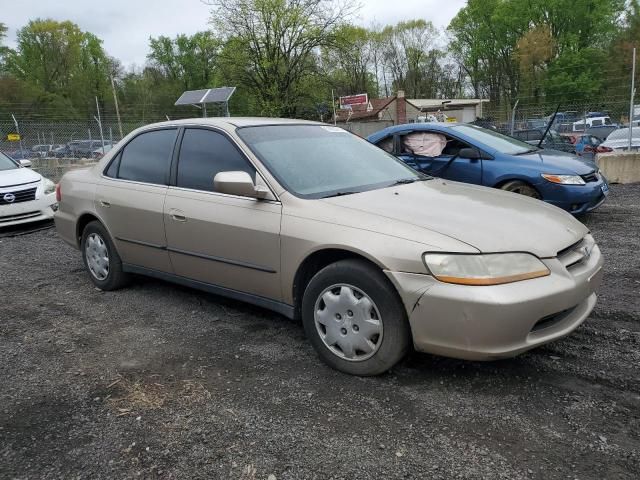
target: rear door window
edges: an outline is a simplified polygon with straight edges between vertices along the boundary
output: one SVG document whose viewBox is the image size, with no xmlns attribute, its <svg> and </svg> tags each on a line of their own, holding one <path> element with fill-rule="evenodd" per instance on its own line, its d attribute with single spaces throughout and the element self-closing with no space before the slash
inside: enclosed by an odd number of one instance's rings
<svg viewBox="0 0 640 480">
<path fill-rule="evenodd" d="M 120 159 L 118 173 L 118 178 L 128 180 L 156 184 L 166 184 L 177 131 L 176 129 L 163 129 L 143 133 L 137 136 L 125 146 Z"/>
<path fill-rule="evenodd" d="M 242 171 L 247 172 L 255 182 L 256 170 L 238 149 L 225 135 L 211 130 L 191 128 L 185 130 L 180 149 L 177 173 L 177 187 L 208 191 L 214 191 L 214 178 L 217 173 L 228 171 Z"/>
</svg>

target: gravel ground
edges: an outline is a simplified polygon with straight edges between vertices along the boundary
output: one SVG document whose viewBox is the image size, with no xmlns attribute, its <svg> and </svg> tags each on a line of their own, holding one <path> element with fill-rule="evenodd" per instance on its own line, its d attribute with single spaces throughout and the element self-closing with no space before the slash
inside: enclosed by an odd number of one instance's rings
<svg viewBox="0 0 640 480">
<path fill-rule="evenodd" d="M 64 244 L 51 229 L 0 239 L 0 478 L 210 478 L 232 479 L 503 478 L 639 478 L 640 464 L 640 185 L 613 186 L 611 199 L 595 213 L 582 219 L 592 230 L 606 257 L 605 278 L 597 308 L 584 325 L 565 339 L 510 360 L 479 364 L 414 353 L 389 374 L 375 378 L 354 378 L 323 367 L 305 339 L 301 325 L 265 310 L 150 279 L 138 278 L 130 289 L 109 293 L 95 290 L 84 272 L 79 253 Z"/>
</svg>

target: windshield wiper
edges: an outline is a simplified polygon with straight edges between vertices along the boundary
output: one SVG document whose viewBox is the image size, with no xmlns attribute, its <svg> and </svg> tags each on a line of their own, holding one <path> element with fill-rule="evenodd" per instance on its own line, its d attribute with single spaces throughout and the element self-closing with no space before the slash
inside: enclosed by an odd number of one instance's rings
<svg viewBox="0 0 640 480">
<path fill-rule="evenodd" d="M 327 198 L 336 197 L 354 194 L 358 193 L 362 193 L 358 191 L 340 191 L 335 193 L 334 193 L 321 197 L 322 199 Z"/>
<path fill-rule="evenodd" d="M 428 180 L 431 178 L 429 177 L 425 178 L 413 178 L 401 179 L 397 180 L 390 185 L 391 186 L 407 184 L 410 184 L 415 182 Z"/>
<path fill-rule="evenodd" d="M 526 150 L 522 152 L 517 153 L 514 155 L 522 155 L 535 152 L 542 150 L 541 148 L 534 148 L 532 149 Z"/>
</svg>

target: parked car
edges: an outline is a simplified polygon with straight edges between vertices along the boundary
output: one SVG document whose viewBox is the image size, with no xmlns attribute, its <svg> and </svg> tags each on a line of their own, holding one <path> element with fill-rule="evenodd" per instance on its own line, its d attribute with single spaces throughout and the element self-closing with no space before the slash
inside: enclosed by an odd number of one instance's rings
<svg viewBox="0 0 640 480">
<path fill-rule="evenodd" d="M 612 132 L 600 146 L 611 148 L 613 150 L 628 150 L 629 146 L 629 127 L 618 129 Z M 640 128 L 632 128 L 632 141 L 631 148 L 634 152 L 640 150 Z"/>
<path fill-rule="evenodd" d="M 47 144 L 38 144 L 40 145 L 35 145 L 31 147 L 31 152 L 32 150 L 34 156 L 46 158 L 47 157 L 54 156 L 54 151 L 59 148 L 64 146 L 63 145 Z"/>
<path fill-rule="evenodd" d="M 544 136 L 542 146 L 547 149 L 551 149 L 574 154 L 576 151 L 574 145 L 565 137 L 560 135 L 554 130 L 550 130 L 546 133 L 546 128 L 540 129 L 515 130 L 512 136 L 517 139 L 524 141 L 532 145 L 538 145 Z"/>
<path fill-rule="evenodd" d="M 57 205 L 55 197 L 55 184 L 29 168 L 31 162 L 27 160 L 16 161 L 4 154 L 0 153 L 0 227 L 4 227 L 42 220 L 52 219 Z"/>
<path fill-rule="evenodd" d="M 55 156 L 61 158 L 94 158 L 94 152 L 98 149 L 102 150 L 102 140 L 75 140 L 68 143 L 62 148 L 56 149 L 54 152 Z M 104 142 L 105 150 L 108 146 L 112 146 L 112 142 L 106 141 Z"/>
<path fill-rule="evenodd" d="M 588 129 L 599 127 L 612 127 L 617 128 L 617 125 L 612 122 L 609 116 L 594 116 L 579 120 L 573 123 L 573 131 L 576 132 L 584 131 Z"/>
<path fill-rule="evenodd" d="M 89 156 L 89 158 L 98 159 L 102 158 L 102 156 L 109 152 L 113 147 L 113 146 L 114 145 L 105 143 L 104 147 L 102 146 L 98 147 L 97 149 L 93 150 Z"/>
<path fill-rule="evenodd" d="M 369 136 L 368 140 L 397 156 L 410 166 L 423 173 L 447 179 L 502 189 L 543 200 L 576 215 L 594 210 L 604 202 L 609 191 L 607 181 L 593 162 L 563 152 L 539 148 L 498 132 L 467 124 L 409 124 L 390 127 Z M 440 148 L 419 152 L 406 144 L 410 134 L 424 135 L 429 134 L 430 138 L 424 140 L 424 147 L 439 141 Z"/>
<path fill-rule="evenodd" d="M 55 217 L 57 231 L 64 240 L 80 250 L 91 281 L 101 290 L 114 290 L 125 285 L 130 273 L 144 274 L 253 303 L 302 320 L 306 334 L 321 358 L 334 368 L 356 375 L 380 374 L 392 368 L 413 344 L 418 350 L 460 358 L 487 360 L 512 356 L 566 335 L 585 320 L 594 306 L 604 264 L 599 249 L 586 227 L 564 211 L 520 195 L 435 179 L 413 171 L 397 159 L 343 129 L 314 122 L 271 119 L 214 118 L 177 121 L 146 126 L 130 134 L 92 168 L 65 173 L 57 191 L 60 208 Z"/>
<path fill-rule="evenodd" d="M 602 140 L 593 135 L 584 134 L 582 135 L 572 135 L 566 136 L 575 147 L 576 155 L 592 160 L 594 159 L 597 153 L 607 153 L 613 151 L 610 147 L 602 146 Z"/>
<path fill-rule="evenodd" d="M 11 158 L 11 159 L 19 161 L 20 160 L 33 158 L 35 156 L 32 151 L 27 148 L 21 148 L 23 149 L 18 148 L 18 149 L 2 152 Z"/>
</svg>

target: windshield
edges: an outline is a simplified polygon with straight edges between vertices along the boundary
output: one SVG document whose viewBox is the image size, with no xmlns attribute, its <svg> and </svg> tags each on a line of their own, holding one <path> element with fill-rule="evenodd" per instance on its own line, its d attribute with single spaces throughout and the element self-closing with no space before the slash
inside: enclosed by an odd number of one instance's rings
<svg viewBox="0 0 640 480">
<path fill-rule="evenodd" d="M 411 169 L 394 157 L 366 141 L 338 127 L 317 125 L 276 125 L 272 126 L 243 127 L 237 130 L 238 134 L 260 160 L 287 190 L 296 195 L 305 198 L 321 198 L 330 196 L 360 192 L 390 186 L 403 181 L 409 182 L 427 178 Z"/>
<path fill-rule="evenodd" d="M 15 162 L 6 155 L 1 152 L 0 153 L 0 171 L 9 170 L 15 169 L 20 167 L 15 163 Z"/>
<path fill-rule="evenodd" d="M 532 145 L 508 136 L 501 134 L 497 132 L 472 125 L 458 125 L 450 128 L 474 140 L 483 144 L 489 148 L 494 149 L 504 154 L 516 155 L 538 150 Z"/>
</svg>

